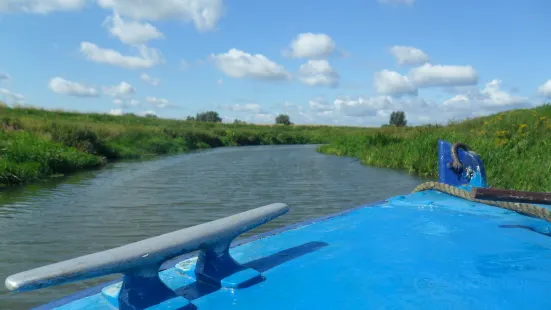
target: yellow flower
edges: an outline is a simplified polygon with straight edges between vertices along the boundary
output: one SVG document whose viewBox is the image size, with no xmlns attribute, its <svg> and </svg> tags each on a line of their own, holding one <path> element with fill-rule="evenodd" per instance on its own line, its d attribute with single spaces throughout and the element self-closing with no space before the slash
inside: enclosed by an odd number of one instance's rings
<svg viewBox="0 0 551 310">
<path fill-rule="evenodd" d="M 498 138 L 497 140 L 496 138 L 495 144 L 498 146 L 502 146 L 508 143 L 508 141 L 509 140 L 505 139 Z"/>
<path fill-rule="evenodd" d="M 502 116 L 500 115 L 499 115 L 496 117 L 498 121 L 501 121 L 502 120 Z"/>
<path fill-rule="evenodd" d="M 527 125 L 526 124 L 522 124 L 519 126 L 519 130 L 523 130 L 522 129 L 527 127 Z"/>
<path fill-rule="evenodd" d="M 488 122 L 486 121 L 485 120 L 484 125 L 488 125 Z"/>
</svg>

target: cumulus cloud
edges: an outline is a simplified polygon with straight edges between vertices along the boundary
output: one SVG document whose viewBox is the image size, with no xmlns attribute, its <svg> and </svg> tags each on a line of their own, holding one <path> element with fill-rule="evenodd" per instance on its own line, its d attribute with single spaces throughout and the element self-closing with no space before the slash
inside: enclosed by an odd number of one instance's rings
<svg viewBox="0 0 551 310">
<path fill-rule="evenodd" d="M 136 21 L 126 21 L 121 18 L 119 14 L 115 11 L 112 16 L 108 17 L 103 24 L 108 28 L 109 33 L 113 36 L 117 37 L 123 43 L 131 45 L 138 45 L 145 44 L 151 40 L 164 38 L 164 35 L 160 32 L 154 26 L 149 23 L 143 23 Z"/>
<path fill-rule="evenodd" d="M 308 105 L 309 103 L 309 107 L 312 111 L 319 112 L 333 111 L 336 107 L 332 104 L 323 99 L 316 99 L 314 100 L 309 100 Z"/>
<path fill-rule="evenodd" d="M 538 93 L 543 96 L 549 98 L 551 98 L 551 79 L 550 79 L 547 81 L 542 85 L 538 87 Z"/>
<path fill-rule="evenodd" d="M 156 78 L 154 78 L 150 76 L 146 73 L 142 73 L 140 76 L 141 79 L 147 83 L 154 86 L 158 86 L 160 83 L 160 79 Z"/>
<path fill-rule="evenodd" d="M 250 54 L 237 49 L 232 49 L 225 53 L 216 55 L 212 54 L 210 57 L 211 60 L 218 69 L 227 75 L 234 78 L 249 78 L 261 80 L 283 80 L 290 79 L 291 75 L 281 66 L 272 61 L 262 54 Z"/>
<path fill-rule="evenodd" d="M 159 51 L 143 45 L 139 47 L 140 56 L 126 56 L 114 50 L 102 48 L 90 42 L 81 42 L 80 49 L 81 53 L 89 60 L 97 63 L 101 63 L 121 67 L 127 69 L 143 69 L 152 67 L 163 62 L 163 58 Z"/>
<path fill-rule="evenodd" d="M 16 93 L 13 92 L 7 89 L 1 88 L 0 89 L 0 96 L 1 94 L 4 98 L 3 99 L 16 101 L 14 102 L 18 103 L 21 102 L 24 100 L 24 96 L 20 94 Z"/>
<path fill-rule="evenodd" d="M 476 85 L 478 82 L 478 74 L 474 68 L 470 66 L 434 65 L 427 63 L 424 65 L 411 69 L 406 76 L 394 71 L 385 70 L 375 73 L 374 80 L 374 87 L 379 94 L 395 96 L 410 95 L 416 95 L 419 88 L 440 87 L 445 87 L 449 88 L 454 87 L 464 87 Z"/>
<path fill-rule="evenodd" d="M 157 113 L 155 111 L 151 110 L 147 110 L 147 111 L 138 112 L 137 115 L 142 116 L 157 116 Z"/>
<path fill-rule="evenodd" d="M 388 96 L 362 97 L 339 97 L 334 102 L 337 109 L 331 113 L 331 117 L 342 120 L 346 117 L 360 118 L 365 125 L 377 125 L 388 123 L 389 118 L 392 111 L 401 110 L 405 112 L 409 124 L 416 125 L 430 123 L 444 123 L 453 119 L 458 120 L 497 113 L 501 111 L 520 108 L 528 108 L 532 106 L 531 102 L 525 97 L 512 95 L 501 89 L 502 82 L 498 80 L 492 80 L 481 89 L 466 89 L 465 93 L 457 94 L 450 98 L 441 102 L 428 101 L 418 97 L 399 98 Z M 346 119 L 348 123 L 354 123 L 350 119 Z"/>
<path fill-rule="evenodd" d="M 417 95 L 418 93 L 417 86 L 413 84 L 411 80 L 406 76 L 404 76 L 397 72 L 388 70 L 384 70 L 379 72 L 375 73 L 374 80 L 374 85 L 375 89 L 379 94 L 400 96 L 405 95 Z"/>
<path fill-rule="evenodd" d="M 158 108 L 164 108 L 173 106 L 167 99 L 161 98 L 151 97 L 147 97 L 146 100 L 148 103 Z"/>
<path fill-rule="evenodd" d="M 484 111 L 493 112 L 500 110 L 519 108 L 531 106 L 531 104 L 528 98 L 520 96 L 515 96 L 508 93 L 501 89 L 502 81 L 496 79 L 486 84 L 482 90 L 463 94 L 459 94 L 448 100 L 443 103 L 444 106 L 449 107 L 461 108 L 470 107 Z"/>
<path fill-rule="evenodd" d="M 85 6 L 88 0 L 0 0 L 0 13 L 5 13 L 18 12 L 38 14 L 47 14 L 52 12 L 61 11 L 73 11 L 81 9 Z"/>
<path fill-rule="evenodd" d="M 227 106 L 226 109 L 231 111 L 240 112 L 260 113 L 261 113 L 262 110 L 260 105 L 256 103 L 249 103 L 247 104 L 235 104 Z"/>
<path fill-rule="evenodd" d="M 359 117 L 376 115 L 378 111 L 388 109 L 392 107 L 392 98 L 386 97 L 380 96 L 382 97 L 355 97 L 357 98 L 343 97 L 337 98 L 334 102 L 334 104 L 339 112 L 340 112 L 347 116 L 352 116 Z"/>
<path fill-rule="evenodd" d="M 135 99 L 123 99 L 117 98 L 113 100 L 113 103 L 122 107 L 134 107 L 139 106 L 139 101 Z"/>
<path fill-rule="evenodd" d="M 153 21 L 166 20 L 179 20 L 187 22 L 193 22 L 196 28 L 200 30 L 209 30 L 215 28 L 217 23 L 221 17 L 224 9 L 222 0 L 158 0 L 154 1 L 146 0 L 97 0 L 98 4 L 105 9 L 112 9 L 118 12 L 122 15 L 137 20 L 149 20 Z"/>
<path fill-rule="evenodd" d="M 289 47 L 289 51 L 285 51 L 284 54 L 288 54 L 292 57 L 299 58 L 321 58 L 326 57 L 333 53 L 336 47 L 334 40 L 326 34 L 320 33 L 312 33 L 302 33 L 298 35 L 294 41 L 292 41 Z"/>
<path fill-rule="evenodd" d="M 55 77 L 49 80 L 49 87 L 54 93 L 71 96 L 82 97 L 97 97 L 101 94 L 96 88 L 84 85 L 84 84 L 76 82 L 66 80 L 60 77 Z"/>
<path fill-rule="evenodd" d="M 135 87 L 128 83 L 124 81 L 123 80 L 120 84 L 113 86 L 104 87 L 103 90 L 104 94 L 114 97 L 118 98 L 122 98 L 134 95 L 136 91 Z"/>
<path fill-rule="evenodd" d="M 301 65 L 299 69 L 300 79 L 302 83 L 312 86 L 325 86 L 334 87 L 338 86 L 340 75 L 330 65 L 327 60 L 310 60 L 305 64 Z"/>
<path fill-rule="evenodd" d="M 111 109 L 109 113 L 111 115 L 119 116 L 123 114 L 123 110 L 121 109 Z"/>
<path fill-rule="evenodd" d="M 391 54 L 395 57 L 399 65 L 420 65 L 425 63 L 429 61 L 429 56 L 423 51 L 417 48 L 409 46 L 393 46 L 390 50 Z"/>
<path fill-rule="evenodd" d="M 478 83 L 478 74 L 472 66 L 439 65 L 433 65 L 428 63 L 419 67 L 413 68 L 408 74 L 409 79 L 416 85 L 420 87 L 455 86 L 470 85 L 474 85 Z"/>
</svg>

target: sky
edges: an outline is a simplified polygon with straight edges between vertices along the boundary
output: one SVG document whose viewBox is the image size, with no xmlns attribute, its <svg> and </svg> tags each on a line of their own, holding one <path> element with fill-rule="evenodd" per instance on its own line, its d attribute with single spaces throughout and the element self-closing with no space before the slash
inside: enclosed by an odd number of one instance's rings
<svg viewBox="0 0 551 310">
<path fill-rule="evenodd" d="M 273 123 L 276 115 L 286 113 L 294 123 L 366 126 L 379 126 L 388 122 L 390 113 L 397 110 L 405 111 L 409 124 L 443 123 L 512 109 L 533 107 L 551 100 L 551 61 L 550 56 L 551 0 L 468 0 L 456 1 L 434 0 L 343 0 L 339 1 L 165 0 L 0 0 L 0 100 L 12 105 L 21 104 L 50 109 L 116 114 L 133 113 L 141 115 L 153 113 L 160 117 L 181 119 L 199 112 L 215 110 L 228 122 L 238 119 L 254 123 Z"/>
</svg>

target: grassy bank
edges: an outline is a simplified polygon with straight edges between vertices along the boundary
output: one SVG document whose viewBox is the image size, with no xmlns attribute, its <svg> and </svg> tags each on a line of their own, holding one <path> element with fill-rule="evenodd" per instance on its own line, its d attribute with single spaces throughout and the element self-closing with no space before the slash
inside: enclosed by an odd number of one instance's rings
<svg viewBox="0 0 551 310">
<path fill-rule="evenodd" d="M 224 124 L 162 119 L 129 115 L 121 116 L 114 116 L 102 114 L 85 114 L 65 112 L 55 112 L 38 109 L 0 107 L 0 186 L 14 185 L 38 180 L 83 169 L 98 167 L 110 160 L 138 158 L 151 155 L 159 155 L 213 147 L 254 145 L 325 143 L 344 133 L 360 132 L 362 128 L 352 128 L 321 126 L 261 126 L 238 124 Z"/>
<path fill-rule="evenodd" d="M 320 147 L 319 151 L 328 154 L 357 157 L 365 164 L 382 167 L 406 169 L 413 173 L 428 176 L 437 176 L 437 139 L 443 139 L 453 142 L 464 142 L 480 155 L 484 161 L 490 186 L 522 190 L 541 191 L 551 192 L 551 105 L 548 104 L 534 109 L 516 110 L 442 126 L 430 126 L 403 128 L 382 128 L 374 133 L 363 133 L 344 136 L 327 145 Z"/>
</svg>

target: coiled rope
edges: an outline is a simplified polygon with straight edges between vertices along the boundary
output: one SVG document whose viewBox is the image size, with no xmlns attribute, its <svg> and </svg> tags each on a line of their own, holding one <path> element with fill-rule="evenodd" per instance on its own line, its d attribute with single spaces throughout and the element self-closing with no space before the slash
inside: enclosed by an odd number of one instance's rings
<svg viewBox="0 0 551 310">
<path fill-rule="evenodd" d="M 471 194 L 467 191 L 457 187 L 443 183 L 435 182 L 427 182 L 421 184 L 414 189 L 413 192 L 418 192 L 428 190 L 435 190 L 446 193 L 459 198 L 497 207 L 517 212 L 526 215 L 542 219 L 551 223 L 551 210 L 531 204 L 500 201 L 484 200 L 472 198 Z"/>
<path fill-rule="evenodd" d="M 546 208 L 531 204 L 510 202 L 504 201 L 482 200 L 473 198 L 469 192 L 457 187 L 443 183 L 430 181 L 430 182 L 422 183 L 413 190 L 413 192 L 418 192 L 426 190 L 435 190 L 449 194 L 456 197 L 475 202 L 494 206 L 544 220 L 551 223 L 551 210 Z M 471 153 L 475 154 L 465 143 L 454 143 L 451 149 L 452 166 L 457 172 L 463 170 L 463 165 L 460 161 L 457 152 L 458 148 L 462 148 Z"/>
</svg>

